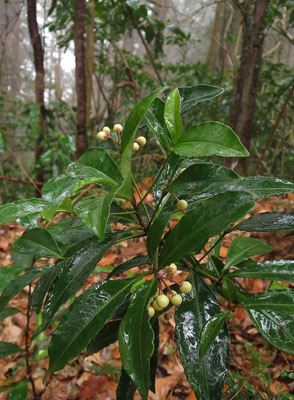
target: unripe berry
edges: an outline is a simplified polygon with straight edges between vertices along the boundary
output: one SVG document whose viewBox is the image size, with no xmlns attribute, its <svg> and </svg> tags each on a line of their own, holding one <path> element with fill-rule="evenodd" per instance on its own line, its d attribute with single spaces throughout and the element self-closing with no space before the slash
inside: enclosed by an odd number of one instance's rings
<svg viewBox="0 0 294 400">
<path fill-rule="evenodd" d="M 149 306 L 148 309 L 148 314 L 151 319 L 155 314 L 155 309 L 151 306 Z"/>
<path fill-rule="evenodd" d="M 107 137 L 106 138 L 106 133 L 102 131 L 101 131 L 97 133 L 97 139 L 100 141 L 105 141 Z"/>
<path fill-rule="evenodd" d="M 170 301 L 171 299 L 171 298 L 177 295 L 177 292 L 173 290 L 172 289 L 170 293 L 170 291 L 167 292 L 167 296 L 169 299 Z"/>
<path fill-rule="evenodd" d="M 177 272 L 177 268 L 176 264 L 172 263 L 169 266 L 165 267 L 166 272 L 171 275 L 175 274 Z"/>
<path fill-rule="evenodd" d="M 188 205 L 187 201 L 183 200 L 179 200 L 177 203 L 177 208 L 181 211 L 183 211 L 187 209 Z"/>
<path fill-rule="evenodd" d="M 133 151 L 138 151 L 139 149 L 139 144 L 135 142 L 134 144 L 133 142 Z"/>
<path fill-rule="evenodd" d="M 186 170 L 186 168 L 182 168 L 179 172 L 180 174 Z"/>
<path fill-rule="evenodd" d="M 146 143 L 146 138 L 142 136 L 141 136 L 137 138 L 136 141 L 137 142 L 139 146 L 144 147 Z"/>
<path fill-rule="evenodd" d="M 114 131 L 118 133 L 122 132 L 123 128 L 122 125 L 118 124 L 115 124 L 113 128 Z"/>
<path fill-rule="evenodd" d="M 183 293 L 187 294 L 191 292 L 192 288 L 192 286 L 190 282 L 186 281 L 184 281 L 180 287 L 180 291 Z"/>
<path fill-rule="evenodd" d="M 159 307 L 164 308 L 168 306 L 169 302 L 169 298 L 166 295 L 162 294 L 164 295 L 159 295 L 156 300 L 156 304 L 157 303 Z"/>
<path fill-rule="evenodd" d="M 152 308 L 153 307 L 155 311 L 161 311 L 162 310 L 162 306 L 161 308 L 157 303 L 155 299 L 152 304 Z"/>
<path fill-rule="evenodd" d="M 110 132 L 110 128 L 106 126 L 104 127 L 103 127 L 102 131 L 106 133 L 107 134 L 111 133 Z"/>
<path fill-rule="evenodd" d="M 171 303 L 177 306 L 181 304 L 183 300 L 181 296 L 179 294 L 175 294 L 177 295 L 171 297 Z"/>
</svg>

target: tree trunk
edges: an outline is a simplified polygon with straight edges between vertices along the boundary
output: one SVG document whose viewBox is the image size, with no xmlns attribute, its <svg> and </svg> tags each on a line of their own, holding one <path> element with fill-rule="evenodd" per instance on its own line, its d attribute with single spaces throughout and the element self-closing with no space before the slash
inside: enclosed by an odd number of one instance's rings
<svg viewBox="0 0 294 400">
<path fill-rule="evenodd" d="M 34 54 L 34 64 L 36 73 L 35 86 L 35 92 L 36 102 L 40 108 L 40 129 L 38 137 L 35 143 L 35 159 L 36 165 L 40 159 L 44 149 L 41 143 L 44 138 L 45 123 L 46 123 L 45 115 L 44 94 L 44 51 L 42 45 L 41 37 L 39 31 L 37 20 L 36 9 L 36 0 L 27 0 L 27 12 L 29 32 Z M 37 181 L 43 182 L 44 180 L 43 172 L 41 168 L 37 168 Z M 40 197 L 40 187 L 36 191 L 36 195 Z"/>
<path fill-rule="evenodd" d="M 87 97 L 86 106 L 86 126 L 88 129 L 90 119 L 91 111 L 92 89 L 92 82 L 94 62 L 94 40 L 95 42 L 94 33 L 94 26 L 95 8 L 95 4 L 94 0 L 90 0 L 88 4 L 88 8 L 90 19 L 87 25 L 86 30 L 86 39 L 87 37 L 86 44 L 86 99 Z"/>
<path fill-rule="evenodd" d="M 88 144 L 86 124 L 86 106 L 87 102 L 86 87 L 85 58 L 84 41 L 85 22 L 86 12 L 86 7 L 85 0 L 76 0 L 76 13 L 74 17 L 74 24 L 75 66 L 76 91 L 77 99 L 77 119 L 76 117 L 77 124 L 76 147 L 76 153 L 78 157 L 82 155 L 84 151 L 88 148 Z"/>
<path fill-rule="evenodd" d="M 241 5 L 236 1 L 242 14 L 243 20 L 243 32 L 241 58 L 240 65 L 237 74 L 236 85 L 229 118 L 229 124 L 238 134 L 246 148 L 250 151 L 250 145 L 252 133 L 254 116 L 261 63 L 262 59 L 263 44 L 265 35 L 265 28 L 264 23 L 269 2 L 269 0 L 247 0 Z M 242 173 L 247 171 L 247 158 L 241 160 Z M 230 161 L 226 159 L 226 164 L 230 166 Z"/>
</svg>

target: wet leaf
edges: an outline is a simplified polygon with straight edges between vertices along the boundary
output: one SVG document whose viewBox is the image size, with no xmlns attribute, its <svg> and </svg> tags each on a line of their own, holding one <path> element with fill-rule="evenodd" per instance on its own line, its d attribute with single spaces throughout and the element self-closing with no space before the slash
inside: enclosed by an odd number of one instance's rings
<svg viewBox="0 0 294 400">
<path fill-rule="evenodd" d="M 253 216 L 243 221 L 234 228 L 236 230 L 251 232 L 253 231 L 260 232 L 285 231 L 294 230 L 294 213 L 274 212 L 265 212 Z"/>
<path fill-rule="evenodd" d="M 18 218 L 23 217 L 40 212 L 46 207 L 50 204 L 45 200 L 34 198 L 25 200 L 17 200 L 13 202 L 4 205 L 0 207 L 0 225 L 3 225 L 9 222 L 15 221 Z"/>
<path fill-rule="evenodd" d="M 176 144 L 182 133 L 182 121 L 180 112 L 181 104 L 181 100 L 178 89 L 174 89 L 169 95 L 166 100 L 165 104 L 164 113 L 164 118 L 166 126 L 170 133 L 173 143 Z"/>
<path fill-rule="evenodd" d="M 13 343 L 8 342 L 4 342 L 0 341 L 0 358 L 3 358 L 15 353 L 24 351 L 19 347 L 19 346 Z"/>
<path fill-rule="evenodd" d="M 250 262 L 249 266 L 244 266 L 240 269 L 236 270 L 228 275 L 230 277 L 246 277 L 258 279 L 273 280 L 277 280 L 290 282 L 294 282 L 294 260 L 271 260 L 273 261 L 255 262 Z"/>
</svg>

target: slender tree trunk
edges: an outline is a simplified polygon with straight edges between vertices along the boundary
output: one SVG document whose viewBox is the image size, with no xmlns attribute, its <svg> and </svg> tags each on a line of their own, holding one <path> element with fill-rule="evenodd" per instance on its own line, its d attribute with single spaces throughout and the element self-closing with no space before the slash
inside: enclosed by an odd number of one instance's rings
<svg viewBox="0 0 294 400">
<path fill-rule="evenodd" d="M 219 28 L 220 18 L 221 14 L 222 4 L 221 2 L 218 2 L 216 8 L 212 31 L 210 38 L 210 42 L 208 51 L 207 56 L 206 62 L 210 67 L 213 71 L 214 68 L 213 61 L 215 53 L 215 46 L 216 42 L 215 39 L 217 35 Z"/>
<path fill-rule="evenodd" d="M 75 61 L 76 66 L 75 67 L 76 91 L 77 99 L 77 124 L 76 147 L 76 153 L 78 157 L 88 148 L 88 144 L 86 124 L 86 106 L 87 102 L 86 87 L 85 58 L 84 41 L 85 22 L 86 12 L 86 7 L 85 0 L 76 0 L 76 13 L 74 17 L 74 29 Z"/>
<path fill-rule="evenodd" d="M 45 116 L 44 93 L 44 51 L 42 45 L 41 37 L 39 31 L 37 20 L 36 9 L 36 0 L 27 0 L 27 12 L 29 32 L 34 54 L 34 64 L 36 73 L 35 86 L 35 92 L 36 102 L 40 108 L 40 129 L 38 137 L 35 143 L 35 159 L 36 165 L 40 159 L 44 149 L 41 143 L 44 138 L 44 133 L 46 121 Z M 44 178 L 42 168 L 37 169 L 37 181 L 43 182 Z M 40 191 L 36 191 L 36 195 L 40 197 Z"/>
<path fill-rule="evenodd" d="M 267 10 L 270 0 L 247 0 L 240 5 L 239 1 L 235 1 L 241 11 L 243 19 L 243 32 L 241 58 L 240 65 L 237 74 L 236 84 L 229 120 L 229 124 L 238 134 L 246 148 L 250 151 L 250 145 L 252 133 L 257 93 L 262 57 L 263 46 L 265 34 L 264 30 L 265 28 L 264 23 Z M 246 172 L 247 168 L 247 159 L 243 158 L 240 163 L 243 170 L 242 172 Z M 226 164 L 230 166 L 230 160 L 226 160 Z"/>
<path fill-rule="evenodd" d="M 90 0 L 88 4 L 88 8 L 90 20 L 87 24 L 86 31 L 86 39 L 87 37 L 86 46 L 86 99 L 87 97 L 86 106 L 86 127 L 89 128 L 89 123 L 91 112 L 92 88 L 93 69 L 94 65 L 94 40 L 95 42 L 94 33 L 94 26 L 95 8 L 95 4 L 94 0 Z"/>
</svg>

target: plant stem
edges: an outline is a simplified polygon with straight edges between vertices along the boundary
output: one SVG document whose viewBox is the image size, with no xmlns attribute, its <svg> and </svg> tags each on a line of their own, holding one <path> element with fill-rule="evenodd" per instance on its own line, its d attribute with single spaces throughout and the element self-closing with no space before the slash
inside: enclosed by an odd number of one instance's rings
<svg viewBox="0 0 294 400">
<path fill-rule="evenodd" d="M 199 264 L 217 245 L 224 237 L 228 232 L 229 231 L 224 231 L 217 241 L 214 244 L 208 251 L 206 251 L 204 255 L 198 260 Z"/>
<path fill-rule="evenodd" d="M 133 206 L 135 211 L 140 225 L 143 229 L 146 234 L 147 229 L 143 220 L 142 217 L 140 210 L 135 200 L 136 199 L 132 199 L 131 203 Z"/>
<path fill-rule="evenodd" d="M 142 197 L 140 191 L 134 178 L 132 174 L 131 173 L 131 178 L 135 187 L 136 190 L 140 199 L 140 203 L 138 204 L 141 204 L 142 203 L 145 213 L 149 222 L 150 218 L 148 211 L 144 202 L 143 200 L 142 202 Z"/>
<path fill-rule="evenodd" d="M 31 302 L 31 282 L 29 285 L 28 300 L 26 316 L 26 320 L 25 339 L 25 353 L 26 371 L 27 377 L 32 385 L 33 397 L 34 400 L 37 400 L 37 396 L 34 381 L 31 373 L 32 373 L 29 356 L 30 356 L 29 351 L 30 346 L 29 339 L 29 328 L 31 313 L 30 314 Z M 35 262 L 35 257 L 33 257 L 32 262 L 30 267 L 30 271 L 33 267 Z"/>
</svg>

